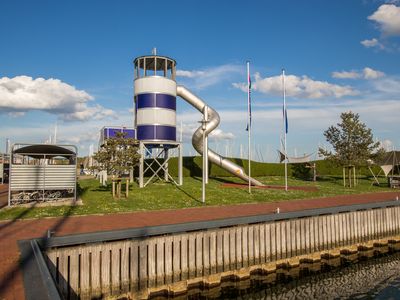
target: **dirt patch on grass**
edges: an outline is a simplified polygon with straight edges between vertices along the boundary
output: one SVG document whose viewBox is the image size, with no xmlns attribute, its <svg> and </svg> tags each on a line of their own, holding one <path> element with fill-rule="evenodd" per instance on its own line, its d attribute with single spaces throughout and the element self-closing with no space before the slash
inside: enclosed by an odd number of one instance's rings
<svg viewBox="0 0 400 300">
<path fill-rule="evenodd" d="M 308 186 L 288 186 L 288 190 L 295 190 L 313 192 L 318 191 L 318 187 Z M 248 184 L 236 183 L 225 183 L 220 186 L 227 188 L 248 188 Z M 270 189 L 285 190 L 285 186 L 269 185 L 266 185 L 262 186 L 252 186 L 252 188 L 261 189 Z"/>
</svg>

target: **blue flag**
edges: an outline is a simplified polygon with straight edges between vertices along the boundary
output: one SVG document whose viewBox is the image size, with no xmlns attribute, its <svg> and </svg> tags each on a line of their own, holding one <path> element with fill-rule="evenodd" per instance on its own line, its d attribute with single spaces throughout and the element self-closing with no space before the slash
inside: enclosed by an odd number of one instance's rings
<svg viewBox="0 0 400 300">
<path fill-rule="evenodd" d="M 288 132 L 288 123 L 287 114 L 287 110 L 285 106 L 283 109 L 283 113 L 284 123 L 286 135 Z"/>
</svg>

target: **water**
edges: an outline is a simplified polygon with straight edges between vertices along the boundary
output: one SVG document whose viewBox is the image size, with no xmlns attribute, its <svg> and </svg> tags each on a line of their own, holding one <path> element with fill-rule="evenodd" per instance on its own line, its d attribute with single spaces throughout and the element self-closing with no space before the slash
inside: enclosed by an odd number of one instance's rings
<svg viewBox="0 0 400 300">
<path fill-rule="evenodd" d="M 352 263 L 336 268 L 306 275 L 302 275 L 296 279 L 292 279 L 285 277 L 280 278 L 277 282 L 262 280 L 256 276 L 252 276 L 249 280 L 238 282 L 224 282 L 220 287 L 209 290 L 203 290 L 191 291 L 183 298 L 188 299 L 269 299 L 322 299 L 326 300 L 333 299 L 391 299 L 395 300 L 400 299 L 400 252 L 393 254 L 355 263 Z"/>
</svg>

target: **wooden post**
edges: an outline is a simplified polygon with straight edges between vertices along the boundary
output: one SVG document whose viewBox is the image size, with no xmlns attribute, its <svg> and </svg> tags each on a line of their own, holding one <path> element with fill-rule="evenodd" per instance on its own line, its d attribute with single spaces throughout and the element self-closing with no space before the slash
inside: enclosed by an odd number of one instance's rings
<svg viewBox="0 0 400 300">
<path fill-rule="evenodd" d="M 351 176 L 351 169 L 352 168 L 348 167 L 348 176 L 349 186 L 351 189 L 352 186 L 352 184 L 351 179 L 352 181 Z"/>
<path fill-rule="evenodd" d="M 351 178 L 349 173 L 349 169 L 350 168 L 346 167 L 346 175 L 348 179 L 348 187 L 351 187 Z"/>
<path fill-rule="evenodd" d="M 313 166 L 313 181 L 316 182 L 317 175 L 316 172 L 316 163 L 314 163 Z"/>
<path fill-rule="evenodd" d="M 117 180 L 117 185 L 118 189 L 117 194 L 118 199 L 122 198 L 121 197 L 121 192 L 122 180 L 120 179 Z"/>
<path fill-rule="evenodd" d="M 115 182 L 113 178 L 112 180 L 112 195 L 114 199 L 115 197 Z"/>
<path fill-rule="evenodd" d="M 125 197 L 128 198 L 129 194 L 129 189 L 130 179 L 126 179 L 126 186 Z"/>
<path fill-rule="evenodd" d="M 113 198 L 115 198 L 120 199 L 121 197 L 122 183 L 122 179 L 120 178 L 113 178 L 112 181 L 112 190 Z M 129 183 L 129 179 L 126 179 L 126 190 L 125 194 L 127 198 L 128 195 Z"/>
<path fill-rule="evenodd" d="M 345 167 L 343 167 L 343 186 L 346 187 L 345 171 Z"/>
</svg>

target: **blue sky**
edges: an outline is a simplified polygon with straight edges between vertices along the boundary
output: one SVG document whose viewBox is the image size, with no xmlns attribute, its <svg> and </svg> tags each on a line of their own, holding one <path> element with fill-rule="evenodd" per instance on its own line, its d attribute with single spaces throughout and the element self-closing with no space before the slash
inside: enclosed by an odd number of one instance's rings
<svg viewBox="0 0 400 300">
<path fill-rule="evenodd" d="M 352 110 L 360 114 L 361 119 L 373 130 L 374 136 L 390 148 L 400 148 L 399 120 L 400 102 L 400 1 L 333 1 L 0 1 L 0 119 L 0 151 L 4 151 L 6 137 L 13 142 L 44 142 L 52 134 L 56 123 L 58 128 L 57 141 L 78 144 L 81 156 L 87 154 L 90 144 L 97 145 L 97 133 L 103 125 L 132 125 L 133 66 L 132 62 L 135 57 L 151 53 L 152 47 L 157 47 L 158 54 L 176 58 L 180 77 L 176 80 L 193 91 L 218 111 L 221 117 L 220 129 L 210 139 L 210 145 L 224 155 L 240 156 L 240 147 L 244 153 L 247 146 L 246 118 L 247 98 L 243 88 L 246 78 L 246 60 L 250 60 L 253 85 L 253 157 L 258 160 L 276 161 L 276 150 L 280 145 L 281 119 L 280 73 L 282 68 L 286 69 L 287 95 L 289 124 L 288 147 L 289 155 L 315 152 L 318 146 L 327 146 L 322 132 L 339 121 L 340 112 Z M 178 123 L 183 122 L 186 154 L 195 154 L 189 140 L 201 116 L 182 100 L 178 100 Z"/>
</svg>

